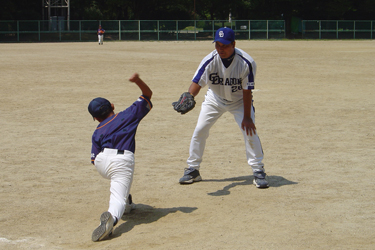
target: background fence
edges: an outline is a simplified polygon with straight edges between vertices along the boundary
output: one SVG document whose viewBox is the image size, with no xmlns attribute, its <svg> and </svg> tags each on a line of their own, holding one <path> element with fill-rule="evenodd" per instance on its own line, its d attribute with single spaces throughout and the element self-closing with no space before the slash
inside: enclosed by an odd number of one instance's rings
<svg viewBox="0 0 375 250">
<path fill-rule="evenodd" d="M 56 18 L 49 21 L 0 21 L 0 42 L 61 42 L 84 41 L 97 41 L 97 37 L 96 33 L 100 23 L 105 30 L 105 40 L 200 40 L 212 40 L 216 30 L 221 27 L 231 27 L 236 33 L 236 39 L 281 39 L 286 37 L 285 20 L 233 20 L 230 22 L 227 20 L 217 20 L 213 21 L 203 20 L 111 20 L 100 21 L 96 20 L 91 21 L 87 20 L 75 20 L 67 21 Z M 375 31 L 374 21 L 333 21 L 311 20 L 303 20 L 299 21 L 298 36 L 304 39 L 373 39 Z"/>
<path fill-rule="evenodd" d="M 342 21 L 344 20 L 336 21 L 332 21 L 310 20 L 308 21 L 304 20 L 301 22 L 302 26 L 302 38 L 311 39 L 373 39 L 375 32 L 374 21 Z"/>
<path fill-rule="evenodd" d="M 99 25 L 106 31 L 104 36 L 105 40 L 212 40 L 215 32 L 218 28 L 226 26 L 236 30 L 236 39 L 280 39 L 285 37 L 285 22 L 281 20 L 274 21 L 270 20 L 254 21 L 256 20 L 238 20 L 230 22 L 226 20 L 217 20 L 213 21 L 201 20 L 188 20 L 184 21 L 178 20 L 137 20 L 133 21 L 123 20 L 88 21 L 84 20 L 69 21 L 63 20 L 53 19 L 49 21 L 0 21 L 0 42 L 51 42 L 62 41 L 66 42 L 71 41 L 97 41 L 97 37 L 96 33 Z"/>
</svg>

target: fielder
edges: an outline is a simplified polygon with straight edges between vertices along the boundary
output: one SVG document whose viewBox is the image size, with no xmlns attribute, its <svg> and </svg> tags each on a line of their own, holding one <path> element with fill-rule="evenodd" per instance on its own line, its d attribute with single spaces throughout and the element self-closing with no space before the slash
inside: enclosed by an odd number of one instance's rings
<svg viewBox="0 0 375 250">
<path fill-rule="evenodd" d="M 208 85 L 207 93 L 203 102 L 197 124 L 190 143 L 189 155 L 183 177 L 179 181 L 180 184 L 189 184 L 202 180 L 199 170 L 210 129 L 223 113 L 227 111 L 234 115 L 235 120 L 242 131 L 245 143 L 247 162 L 252 168 L 254 178 L 253 183 L 258 188 L 268 188 L 269 186 L 264 168 L 263 159 L 263 152 L 260 140 L 256 132 L 254 110 L 252 97 L 252 93 L 256 71 L 256 64 L 252 57 L 242 50 L 235 47 L 235 35 L 232 29 L 224 27 L 217 30 L 214 41 L 216 50 L 207 55 L 201 62 L 193 77 L 192 82 L 187 92 L 183 93 L 177 102 L 172 103 L 174 109 L 182 114 L 189 112 L 195 105 L 194 97 L 198 94 L 201 88 Z"/>
<path fill-rule="evenodd" d="M 88 107 L 88 111 L 99 124 L 93 134 L 92 139 L 91 161 L 95 166 L 98 172 L 105 178 L 111 180 L 110 191 L 111 192 L 108 211 L 102 213 L 100 218 L 101 224 L 92 232 L 92 241 L 99 241 L 108 237 L 112 232 L 113 228 L 124 214 L 135 208 L 131 200 L 130 190 L 133 179 L 134 167 L 135 137 L 137 128 L 140 122 L 148 113 L 152 107 L 151 99 L 152 93 L 151 89 L 140 79 L 136 72 L 129 80 L 137 85 L 143 94 L 127 109 L 116 114 L 114 112 L 114 105 L 104 98 L 96 98 L 91 101 Z"/>
<path fill-rule="evenodd" d="M 101 25 L 99 25 L 99 29 L 97 31 L 99 45 L 103 45 L 103 39 L 105 31 L 106 30 L 102 29 Z"/>
</svg>

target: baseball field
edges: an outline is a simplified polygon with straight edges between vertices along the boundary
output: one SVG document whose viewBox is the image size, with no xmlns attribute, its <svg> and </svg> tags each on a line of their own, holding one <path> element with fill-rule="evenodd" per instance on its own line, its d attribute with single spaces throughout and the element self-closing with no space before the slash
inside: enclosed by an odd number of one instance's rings
<svg viewBox="0 0 375 250">
<path fill-rule="evenodd" d="M 189 87 L 192 77 L 202 58 L 215 48 L 211 41 L 147 42 L 105 42 L 103 46 L 96 43 L 40 43 L 0 44 L 0 124 L 1 128 L 0 149 L 0 249 L 238 249 L 374 249 L 375 243 L 375 69 L 375 40 L 290 41 L 240 40 L 236 45 L 250 54 L 258 65 L 254 95 L 257 130 L 263 145 L 265 169 L 269 177 L 270 188 L 258 190 L 253 184 L 252 172 L 246 161 L 245 148 L 241 132 L 230 114 L 225 114 L 211 129 L 200 171 L 204 181 L 190 185 L 181 185 L 177 182 L 184 172 L 191 137 L 194 130 L 206 88 L 196 97 L 197 105 L 190 113 L 183 115 L 174 112 L 171 105 Z M 111 239 L 99 242 L 91 242 L 91 233 L 98 226 L 101 213 L 107 210 L 109 198 L 109 180 L 103 179 L 90 162 L 91 136 L 98 123 L 93 121 L 87 110 L 88 103 L 95 97 L 105 97 L 115 104 L 115 111 L 121 111 L 133 103 L 141 93 L 137 86 L 127 80 L 136 71 L 153 91 L 153 108 L 140 124 L 137 134 L 135 175 L 131 191 L 136 209 L 118 223 Z"/>
</svg>

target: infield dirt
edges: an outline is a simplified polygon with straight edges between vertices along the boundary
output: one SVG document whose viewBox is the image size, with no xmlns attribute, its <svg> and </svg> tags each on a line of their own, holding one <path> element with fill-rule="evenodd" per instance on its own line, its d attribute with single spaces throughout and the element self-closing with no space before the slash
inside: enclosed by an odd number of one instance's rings
<svg viewBox="0 0 375 250">
<path fill-rule="evenodd" d="M 237 46 L 250 54 L 258 65 L 254 95 L 257 128 L 265 154 L 264 161 L 270 184 L 270 189 L 258 189 L 252 184 L 253 176 L 246 160 L 242 134 L 230 114 L 225 114 L 211 130 L 200 172 L 204 181 L 190 185 L 179 185 L 178 181 L 186 165 L 190 141 L 207 88 L 198 95 L 196 108 L 185 116 L 174 112 L 171 105 L 188 87 L 201 59 L 215 48 L 211 41 L 147 42 L 105 42 L 103 46 L 96 43 L 42 43 L 0 44 L 0 116 L 1 135 L 0 142 L 1 185 L 0 194 L 0 249 L 375 249 L 375 191 L 374 187 L 375 123 L 375 42 L 370 40 L 330 41 L 237 41 Z M 138 208 L 119 222 L 109 240 L 95 243 L 91 241 L 91 233 L 98 226 L 100 214 L 108 208 L 109 192 L 109 181 L 102 178 L 90 163 L 91 136 L 97 125 L 87 112 L 87 105 L 94 98 L 99 96 L 107 98 L 114 103 L 117 111 L 123 110 L 135 101 L 141 91 L 127 79 L 136 71 L 154 92 L 152 99 L 154 107 L 141 123 L 136 136 L 137 145 L 135 174 L 131 192 Z"/>
</svg>

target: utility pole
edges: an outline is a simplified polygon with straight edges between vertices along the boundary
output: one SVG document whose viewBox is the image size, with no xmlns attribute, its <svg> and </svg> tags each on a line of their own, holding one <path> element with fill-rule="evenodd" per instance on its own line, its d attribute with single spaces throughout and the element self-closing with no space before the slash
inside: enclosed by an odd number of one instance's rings
<svg viewBox="0 0 375 250">
<path fill-rule="evenodd" d="M 42 0 L 43 14 L 43 20 L 44 18 L 44 13 L 46 8 L 48 9 L 48 13 L 47 17 L 50 24 L 49 30 L 50 28 L 51 30 L 51 9 L 59 9 L 63 10 L 66 9 L 66 15 L 67 25 L 67 29 L 70 30 L 70 0 Z M 65 16 L 65 15 L 62 10 L 60 16 Z"/>
<path fill-rule="evenodd" d="M 195 5 L 196 1 L 197 0 L 194 0 L 194 20 L 196 20 L 196 3 Z"/>
</svg>

